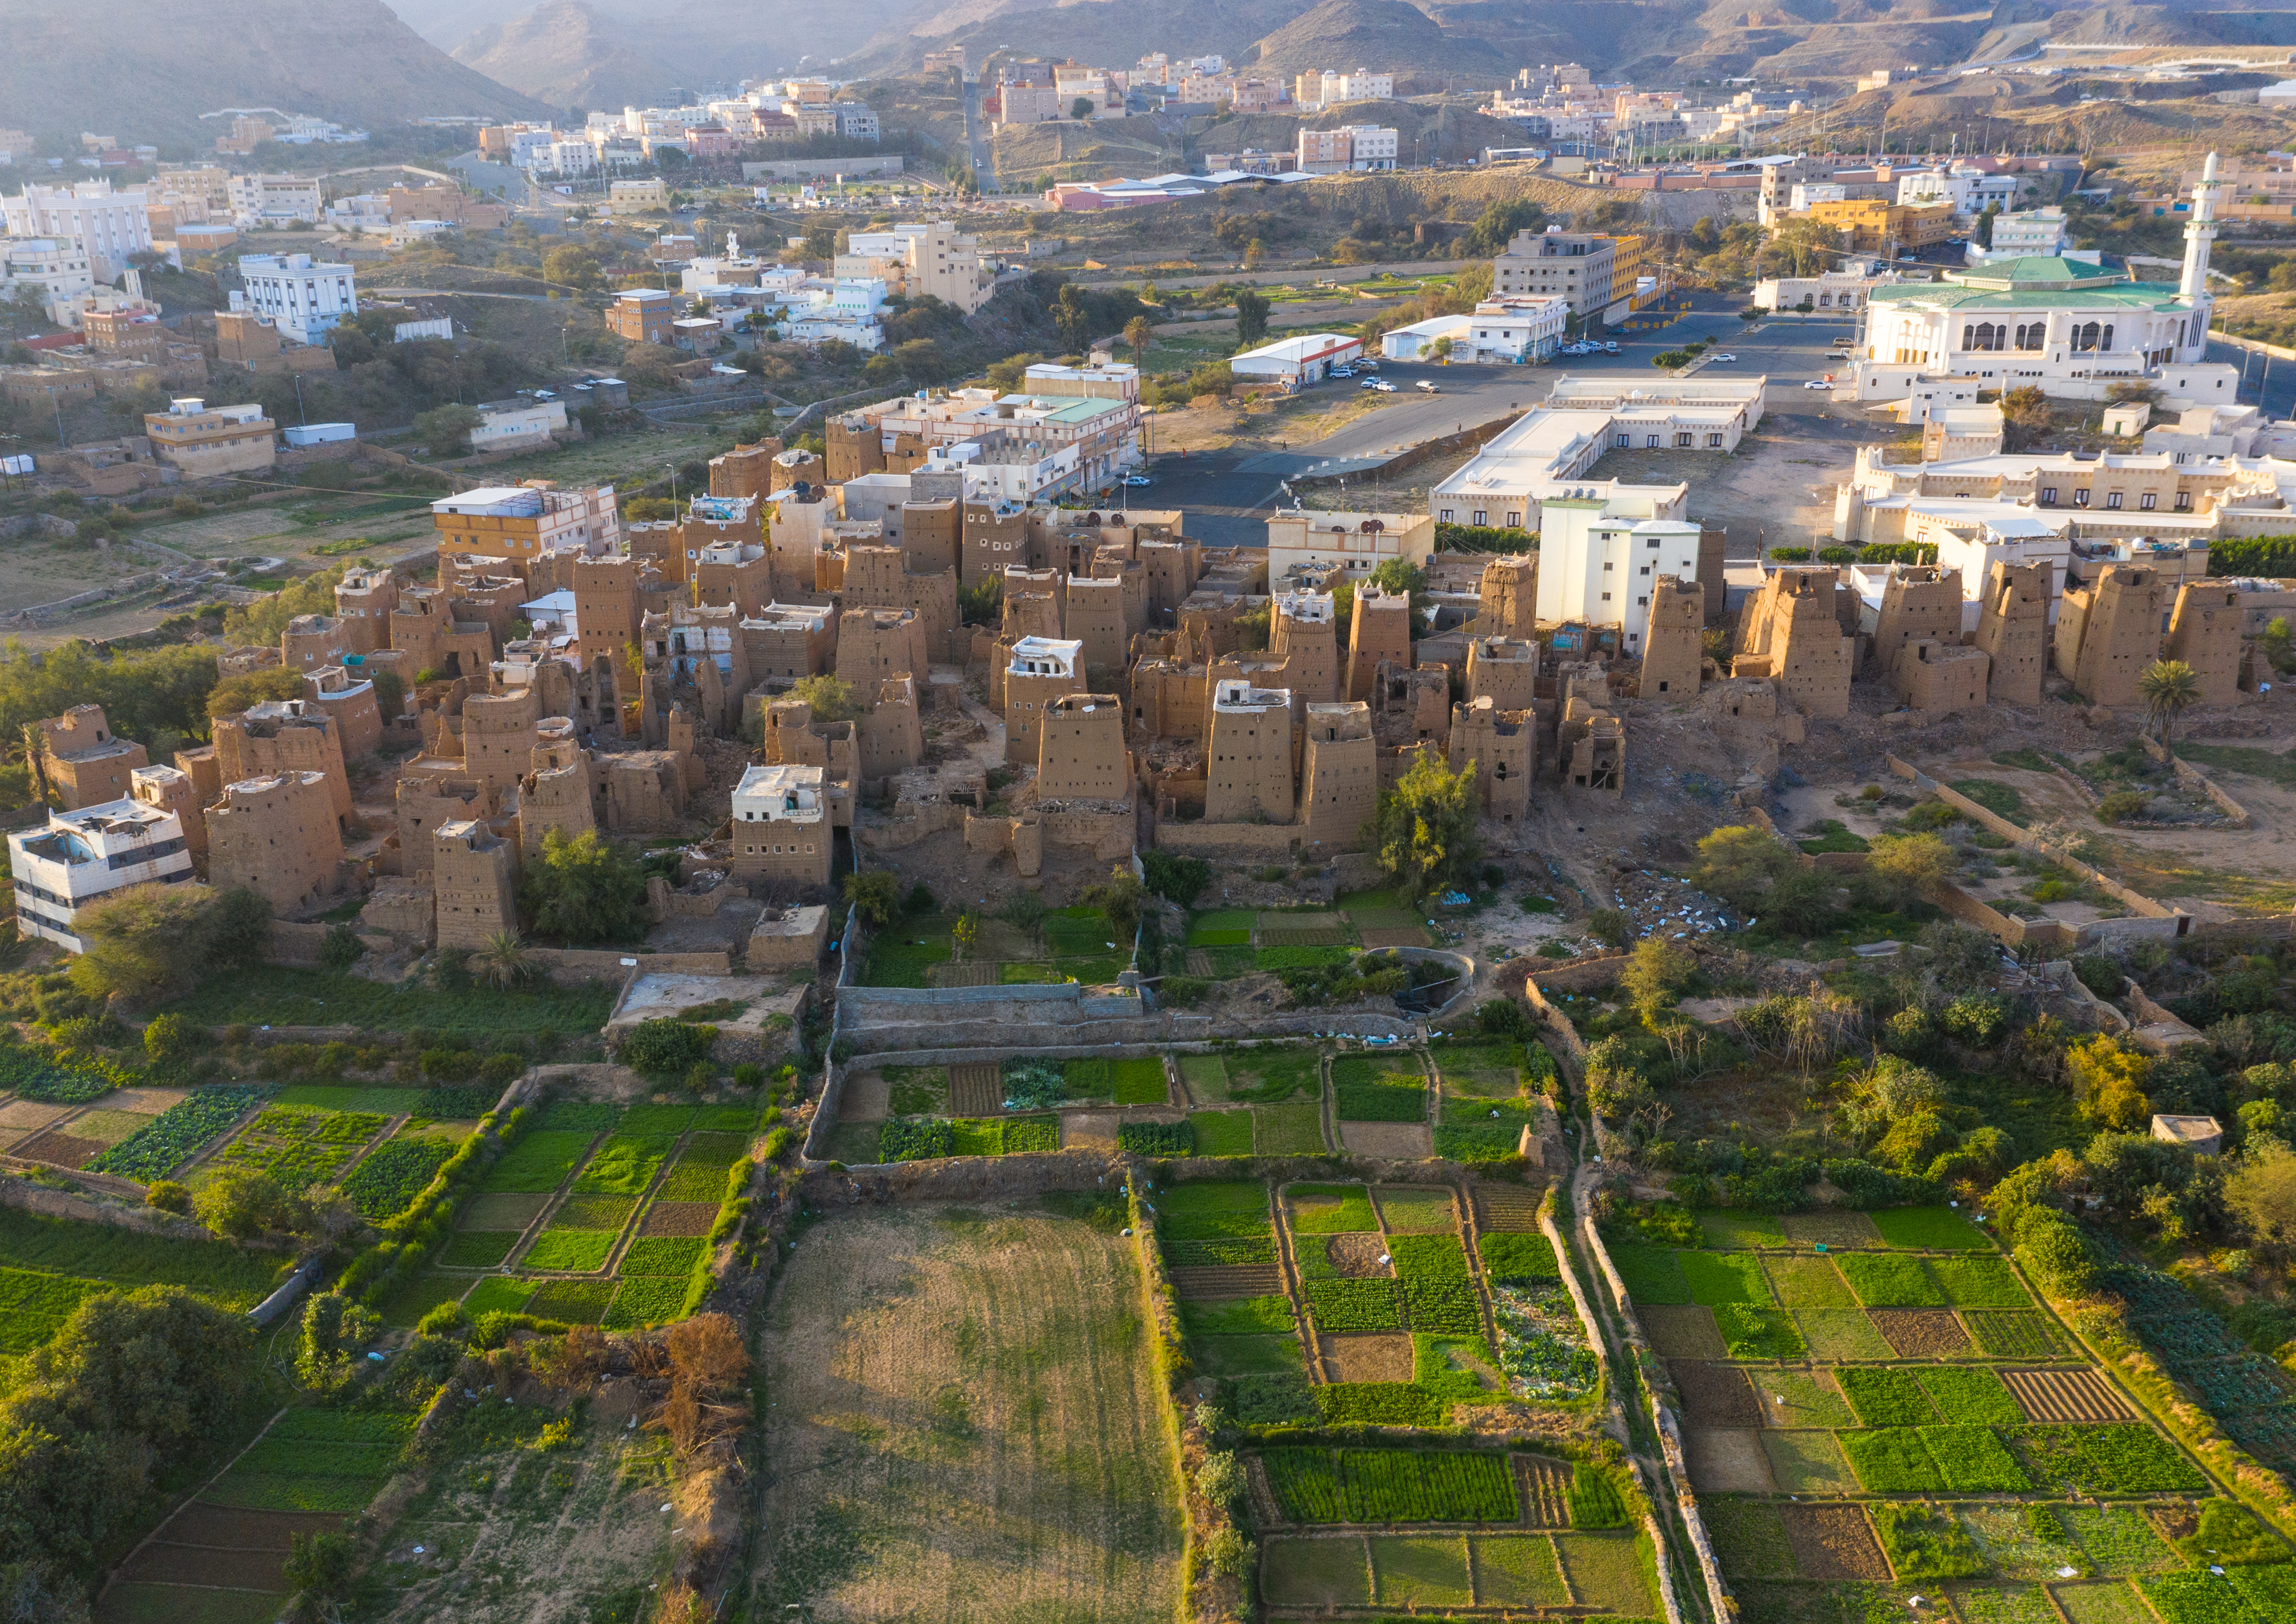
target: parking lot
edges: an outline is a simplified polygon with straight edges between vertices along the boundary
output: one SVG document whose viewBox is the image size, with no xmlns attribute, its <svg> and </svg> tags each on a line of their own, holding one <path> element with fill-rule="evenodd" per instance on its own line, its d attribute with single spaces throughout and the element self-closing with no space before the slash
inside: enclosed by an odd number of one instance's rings
<svg viewBox="0 0 2296 1624">
<path fill-rule="evenodd" d="M 1799 387 L 1832 369 L 1825 351 L 1853 327 L 1838 317 L 1788 316 L 1767 318 L 1750 328 L 1737 316 L 1738 304 L 1703 294 L 1682 318 L 1654 332 L 1616 334 L 1620 353 L 1570 357 L 1535 365 L 1451 365 L 1381 360 L 1377 378 L 1397 387 L 1387 403 L 1314 444 L 1275 451 L 1199 452 L 1152 457 L 1147 475 L 1155 482 L 1136 501 L 1188 513 L 1189 533 L 1212 545 L 1264 545 L 1266 514 L 1289 501 L 1283 483 L 1300 474 L 1324 475 L 1370 468 L 1418 444 L 1517 414 L 1545 399 L 1559 376 L 1598 374 L 1654 378 L 1652 357 L 1702 338 L 1714 338 L 1734 361 L 1708 361 L 1701 372 L 1768 377 L 1767 406 L 1778 432 L 1800 433 L 1802 422 L 1823 439 L 1872 438 L 1854 428 L 1870 420 L 1850 408 L 1829 408 L 1828 394 Z M 1731 523 L 1733 554 L 1751 557 L 1759 522 Z M 1360 390 L 1364 378 L 1330 379 L 1308 387 L 1310 393 Z M 1696 480 L 1709 458 L 1685 453 L 1680 478 Z M 1838 452 L 1839 475 L 1847 472 L 1849 452 L 1846 444 Z"/>
</svg>

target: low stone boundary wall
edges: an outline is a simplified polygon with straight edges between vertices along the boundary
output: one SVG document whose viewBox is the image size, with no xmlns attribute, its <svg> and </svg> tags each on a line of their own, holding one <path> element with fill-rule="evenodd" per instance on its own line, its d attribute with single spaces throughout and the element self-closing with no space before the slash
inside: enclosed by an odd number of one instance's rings
<svg viewBox="0 0 2296 1624">
<path fill-rule="evenodd" d="M 2202 770 L 2174 756 L 2151 736 L 2139 734 L 2139 742 L 2152 759 L 2165 763 L 2170 767 L 2180 783 L 2201 793 L 2223 812 L 2234 828 L 2246 829 L 2253 827 L 2253 820 L 2243 806 L 2218 785 Z"/>
</svg>

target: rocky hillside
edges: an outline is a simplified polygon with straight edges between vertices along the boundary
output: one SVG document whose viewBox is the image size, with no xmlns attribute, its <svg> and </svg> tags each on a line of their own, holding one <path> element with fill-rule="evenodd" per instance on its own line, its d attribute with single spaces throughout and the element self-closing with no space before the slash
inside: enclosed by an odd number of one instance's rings
<svg viewBox="0 0 2296 1624">
<path fill-rule="evenodd" d="M 608 22 L 583 0 L 553 0 L 521 17 L 482 27 L 455 48 L 454 59 L 521 92 L 559 107 L 615 109 L 627 105 L 654 105 L 667 101 L 680 86 L 674 72 L 630 45 L 620 26 Z"/>
<path fill-rule="evenodd" d="M 65 0 L 10 0 L 0 70 L 0 121 L 40 134 L 72 135 L 89 128 L 160 144 L 181 154 L 209 149 L 228 120 L 201 120 L 200 114 L 234 106 L 272 106 L 371 128 L 430 114 L 547 117 L 545 106 L 458 62 L 418 36 L 379 0 L 320 0 L 255 12 L 242 0 L 119 0 L 95 20 Z"/>
</svg>

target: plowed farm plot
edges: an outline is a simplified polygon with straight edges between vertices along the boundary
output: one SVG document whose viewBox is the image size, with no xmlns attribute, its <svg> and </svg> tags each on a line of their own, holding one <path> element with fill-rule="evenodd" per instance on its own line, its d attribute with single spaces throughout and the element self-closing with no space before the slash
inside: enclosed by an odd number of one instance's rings
<svg viewBox="0 0 2296 1624">
<path fill-rule="evenodd" d="M 2095 1373 L 2085 1370 L 2001 1371 L 2001 1377 L 2029 1419 L 2038 1422 L 2105 1423 L 2128 1420 L 2131 1413 L 2120 1397 Z"/>
<path fill-rule="evenodd" d="M 1889 1565 L 1862 1506 L 1790 1505 L 1782 1509 L 1787 1537 L 1801 1577 L 1816 1579 L 1886 1580 L 1891 1577 Z"/>
<path fill-rule="evenodd" d="M 1082 1219 L 1047 1210 L 915 1207 L 845 1214 L 815 1226 L 788 1265 L 767 1308 L 762 1385 L 776 1398 L 765 1415 L 763 1517 L 755 1581 L 763 1612 L 858 1620 L 931 1617 L 956 1621 L 1062 1617 L 1115 1621 L 1169 1620 L 1178 1603 L 1181 1543 L 1177 1461 L 1161 1415 L 1136 1243 L 1118 1235 L 1121 1209 Z"/>
</svg>

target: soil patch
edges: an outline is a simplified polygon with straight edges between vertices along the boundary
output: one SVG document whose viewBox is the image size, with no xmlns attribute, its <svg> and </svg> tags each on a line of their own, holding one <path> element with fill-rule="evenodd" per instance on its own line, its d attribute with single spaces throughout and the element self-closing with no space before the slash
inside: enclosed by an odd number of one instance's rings
<svg viewBox="0 0 2296 1624">
<path fill-rule="evenodd" d="M 1116 1146 L 1118 1128 L 1128 1119 L 1127 1113 L 1116 1111 L 1072 1111 L 1061 1113 L 1062 1148 L 1084 1147 L 1100 1149 L 1112 1149 Z"/>
<path fill-rule="evenodd" d="M 170 1584 L 184 1584 L 283 1593 L 291 1588 L 283 1578 L 284 1552 L 226 1549 L 155 1541 L 144 1546 L 119 1571 L 121 1580 Z"/>
<path fill-rule="evenodd" d="M 118 1090 L 102 1099 L 104 1108 L 154 1116 L 164 1113 L 188 1097 L 187 1091 L 176 1089 L 150 1087 L 129 1087 Z"/>
<path fill-rule="evenodd" d="M 1367 948 L 1428 946 L 1428 939 L 1424 931 L 1419 926 L 1402 927 L 1378 927 L 1361 929 L 1359 932 L 1363 946 Z"/>
<path fill-rule="evenodd" d="M 287 1553 L 291 1534 L 340 1531 L 343 1519 L 340 1513 L 268 1512 L 237 1509 L 195 1502 L 182 1508 L 160 1530 L 169 1543 Z"/>
<path fill-rule="evenodd" d="M 786 1266 L 766 1313 L 762 1382 L 779 1400 L 763 1413 L 764 1505 L 755 1580 L 760 1612 L 865 1621 L 932 1617 L 960 1620 L 1081 1618 L 1118 1624 L 1170 1620 L 1180 1603 L 1182 1535 L 1176 1454 L 1166 1425 L 1134 1243 L 1081 1222 L 1040 1213 L 916 1207 L 845 1214 L 815 1226 Z"/>
<path fill-rule="evenodd" d="M 483 1193 L 471 1198 L 459 1226 L 462 1230 L 491 1233 L 522 1233 L 550 1202 L 551 1195 L 498 1193 Z"/>
<path fill-rule="evenodd" d="M 44 1129 L 70 1111 L 72 1107 L 33 1101 L 12 1100 L 0 1106 L 0 1128 L 30 1133 Z"/>
<path fill-rule="evenodd" d="M 1283 1293 L 1283 1288 L 1281 1270 L 1274 1264 L 1250 1266 L 1209 1266 L 1176 1267 L 1169 1271 L 1177 1296 L 1186 1300 L 1219 1300 Z"/>
<path fill-rule="evenodd" d="M 1568 1491 L 1574 1472 L 1569 1464 L 1539 1456 L 1517 1456 L 1519 1483 L 1529 1521 L 1533 1527 L 1566 1528 L 1570 1526 Z"/>
<path fill-rule="evenodd" d="M 1824 1211 L 1783 1214 L 1780 1223 L 1788 1240 L 1800 1244 L 1812 1245 L 1822 1243 L 1831 1251 L 1880 1247 L 1883 1244 L 1880 1233 L 1868 1216 L 1862 1212 Z"/>
<path fill-rule="evenodd" d="M 1321 1338 L 1326 1382 L 1410 1382 L 1414 1373 L 1414 1345 L 1407 1335 L 1348 1335 Z"/>
<path fill-rule="evenodd" d="M 1729 1355 L 1710 1308 L 1692 1305 L 1676 1306 L 1637 1306 L 1636 1312 L 1653 1350 L 1666 1359 L 1722 1360 Z"/>
<path fill-rule="evenodd" d="M 1699 1492 L 1768 1494 L 1775 1489 L 1759 1433 L 1747 1431 L 1689 1430 L 1685 1434 L 1685 1451 L 1693 1488 Z"/>
<path fill-rule="evenodd" d="M 881 1070 L 873 1070 L 858 1073 L 849 1073 L 844 1081 L 840 1101 L 839 1121 L 883 1121 L 890 1116 L 890 1082 Z"/>
<path fill-rule="evenodd" d="M 1668 1369 L 1683 1400 L 1685 1423 L 1690 1427 L 1730 1428 L 1759 1426 L 1763 1423 L 1760 1404 L 1744 1372 L 1736 1366 L 1686 1361 L 1669 1361 Z"/>
<path fill-rule="evenodd" d="M 1789 1505 L 1781 1509 L 1796 1564 L 1803 1579 L 1888 1581 L 1892 1574 L 1863 1508 L 1854 1505 Z"/>
<path fill-rule="evenodd" d="M 21 1157 L 73 1169 L 80 1169 L 109 1148 L 104 1142 L 75 1137 L 57 1131 L 41 1135 L 16 1147 L 13 1153 Z"/>
<path fill-rule="evenodd" d="M 1330 1262 L 1341 1276 L 1350 1278 L 1393 1277 L 1392 1264 L 1382 1260 L 1387 1255 L 1385 1240 L 1375 1233 L 1352 1233 L 1329 1236 L 1325 1243 Z"/>
<path fill-rule="evenodd" d="M 2120 1398 L 2100 1376 L 2091 1371 L 2030 1370 L 1999 1373 L 2028 1418 L 2043 1423 L 2101 1423 L 2130 1420 L 2130 1413 Z"/>
<path fill-rule="evenodd" d="M 1424 1124 L 1341 1122 L 1340 1128 L 1342 1148 L 1350 1153 L 1397 1160 L 1423 1160 L 1432 1155 L 1431 1129 Z"/>
<path fill-rule="evenodd" d="M 649 1210 L 641 1231 L 644 1236 L 706 1236 L 714 1224 L 718 1205 L 709 1202 L 657 1202 Z"/>
<path fill-rule="evenodd" d="M 1945 1309 L 1874 1308 L 1867 1311 L 1870 1319 L 1899 1357 L 1944 1357 L 1969 1351 L 1969 1340 L 1953 1313 Z"/>
<path fill-rule="evenodd" d="M 1002 1110 L 1001 1068 L 994 1063 L 971 1062 L 949 1066 L 951 1114 L 974 1117 L 996 1114 Z"/>
</svg>

